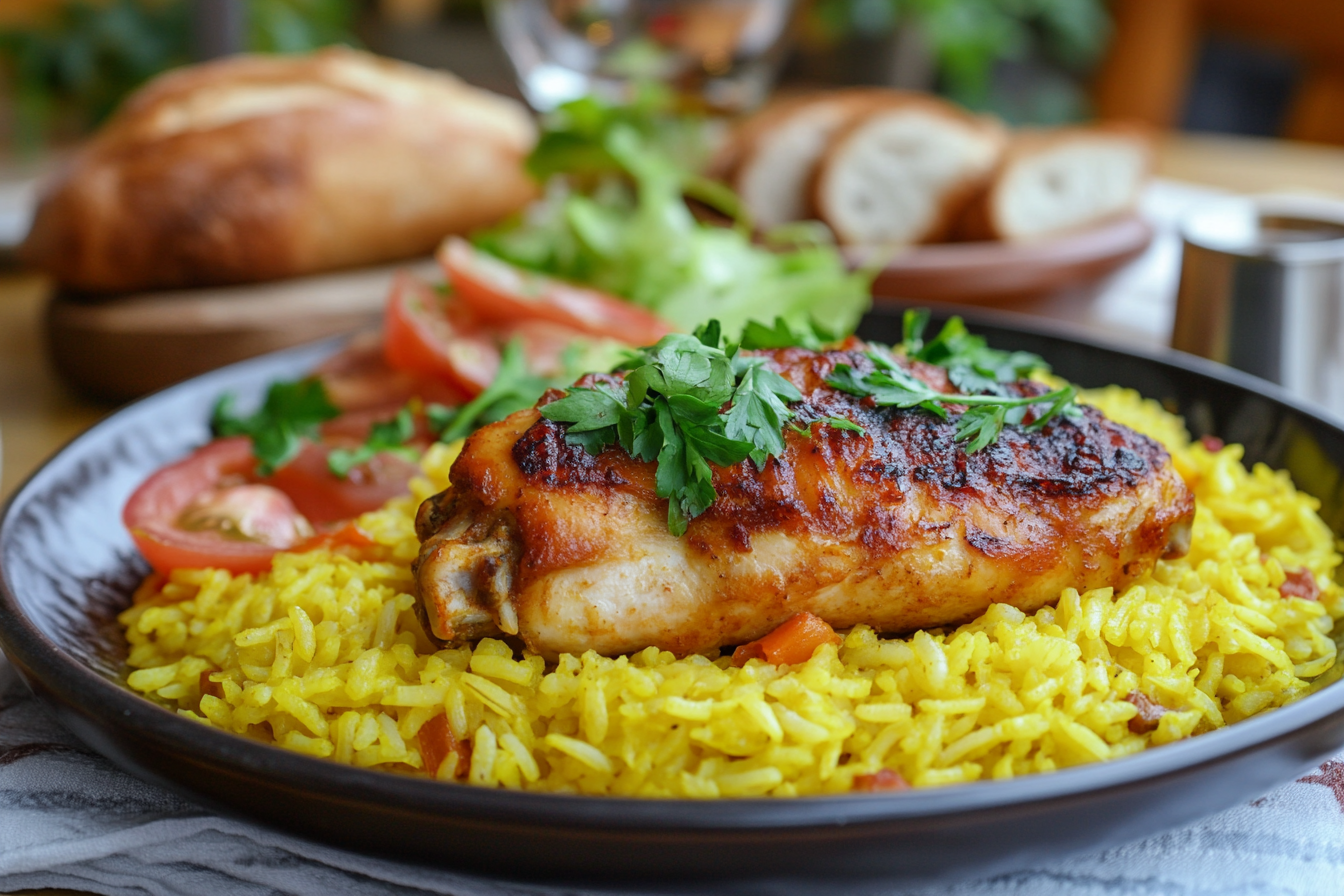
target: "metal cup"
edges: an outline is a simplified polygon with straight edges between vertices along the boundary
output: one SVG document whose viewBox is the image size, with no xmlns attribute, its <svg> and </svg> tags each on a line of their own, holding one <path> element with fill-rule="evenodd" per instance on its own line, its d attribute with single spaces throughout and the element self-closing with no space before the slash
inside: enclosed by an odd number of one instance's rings
<svg viewBox="0 0 1344 896">
<path fill-rule="evenodd" d="M 1183 254 L 1172 347 L 1225 363 L 1282 385 L 1304 397 L 1344 413 L 1344 202 L 1304 197 L 1266 196 L 1232 198 L 1200 207 L 1182 221 Z"/>
</svg>

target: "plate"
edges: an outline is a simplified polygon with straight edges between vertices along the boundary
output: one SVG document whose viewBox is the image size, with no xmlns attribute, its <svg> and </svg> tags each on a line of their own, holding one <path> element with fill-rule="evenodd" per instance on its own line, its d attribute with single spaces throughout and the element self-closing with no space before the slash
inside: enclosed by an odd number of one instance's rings
<svg viewBox="0 0 1344 896">
<path fill-rule="evenodd" d="M 1155 230 L 1137 214 L 1129 214 L 1076 233 L 1024 243 L 996 242 L 946 243 L 911 247 L 895 258 L 878 273 L 873 286 L 874 296 L 917 302 L 991 303 L 1045 293 L 1070 285 L 1096 279 L 1139 255 L 1150 244 Z M 863 264 L 863 250 L 851 250 L 851 260 Z"/>
<path fill-rule="evenodd" d="M 116 413 L 70 443 L 16 492 L 0 521 L 0 645 L 41 699 L 84 741 L 124 769 L 220 810 L 330 843 L 463 871 L 567 885 L 679 886 L 700 892 L 821 891 L 852 893 L 883 881 L 911 882 L 1001 873 L 1085 849 L 1116 846 L 1251 799 L 1301 774 L 1344 744 L 1344 685 L 1335 684 L 1289 706 L 1211 733 L 1115 761 L 1013 780 L 889 794 L 709 802 L 585 797 L 486 790 L 349 767 L 281 750 L 186 720 L 132 693 L 120 683 L 125 646 L 113 620 L 146 570 L 118 520 L 121 503 L 145 475 L 206 440 L 208 407 L 221 390 L 258 398 L 268 380 L 304 372 L 337 347 L 329 343 L 258 358 L 175 386 Z M 1092 386 L 1115 382 L 1136 388 L 1187 415 L 1192 429 L 1246 444 L 1247 458 L 1290 470 L 1299 486 L 1321 498 L 1327 523 L 1344 533 L 1344 422 L 1323 417 L 1266 382 L 1190 357 L 1133 353 L 982 317 L 972 323 L 998 347 L 1039 352 L 1065 377 Z M 885 342 L 899 342 L 900 318 L 893 310 L 869 315 L 861 332 Z"/>
</svg>

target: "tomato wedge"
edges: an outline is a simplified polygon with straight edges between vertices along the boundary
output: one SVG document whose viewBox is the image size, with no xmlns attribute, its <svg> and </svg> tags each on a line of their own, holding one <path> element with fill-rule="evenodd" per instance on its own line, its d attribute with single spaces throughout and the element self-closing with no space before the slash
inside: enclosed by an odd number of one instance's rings
<svg viewBox="0 0 1344 896">
<path fill-rule="evenodd" d="M 164 574 L 178 568 L 222 568 L 236 573 L 257 572 L 267 569 L 278 548 L 271 544 L 227 535 L 215 529 L 187 529 L 178 523 L 193 502 L 225 483 L 243 484 L 255 465 L 250 440 L 243 436 L 214 441 L 183 460 L 161 469 L 147 479 L 132 495 L 123 509 L 123 521 L 136 544 L 155 571 Z M 291 526 L 299 515 L 287 497 L 283 501 L 270 500 L 256 506 L 258 511 L 270 518 L 264 528 L 278 527 L 286 521 L 277 517 L 289 512 Z"/>
<path fill-rule="evenodd" d="M 288 496 L 314 527 L 322 528 L 379 508 L 392 498 L 407 493 L 409 480 L 420 471 L 417 464 L 392 454 L 378 454 L 371 460 L 352 469 L 347 478 L 339 478 L 330 472 L 327 463 L 330 446 L 309 443 L 288 463 L 276 470 L 274 474 L 259 481 L 276 488 Z"/>
<path fill-rule="evenodd" d="M 495 343 L 485 333 L 468 331 L 453 322 L 444 312 L 442 300 L 433 288 L 407 273 L 401 272 L 395 277 L 386 310 L 384 351 L 388 364 L 397 369 L 439 378 L 472 398 L 491 384 L 499 367 L 500 355 Z"/>
<path fill-rule="evenodd" d="M 672 330 L 671 326 L 649 311 L 606 293 L 524 270 L 476 249 L 460 237 L 449 237 L 440 247 L 437 257 L 457 295 L 485 320 L 510 325 L 526 320 L 546 320 L 592 335 L 613 338 L 638 346 L 653 344 Z"/>
<path fill-rule="evenodd" d="M 314 374 L 323 384 L 332 403 L 344 413 L 331 423 L 344 423 L 352 414 L 365 413 L 379 420 L 390 418 L 412 398 L 418 397 L 424 401 L 454 406 L 465 403 L 468 399 L 465 393 L 437 377 L 395 368 L 387 361 L 382 332 L 356 336 L 341 351 L 327 359 L 314 370 Z"/>
</svg>

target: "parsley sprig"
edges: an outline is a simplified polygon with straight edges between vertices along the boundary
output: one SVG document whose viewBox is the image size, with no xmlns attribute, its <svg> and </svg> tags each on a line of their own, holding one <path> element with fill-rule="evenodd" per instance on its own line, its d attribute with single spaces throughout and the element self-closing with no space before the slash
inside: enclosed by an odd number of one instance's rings
<svg viewBox="0 0 1344 896">
<path fill-rule="evenodd" d="M 217 437 L 245 435 L 251 438 L 258 473 L 266 477 L 298 455 L 305 439 L 316 439 L 319 425 L 339 415 L 339 410 L 331 403 L 321 382 L 313 377 L 296 381 L 271 383 L 261 408 L 248 417 L 240 417 L 233 412 L 235 396 L 227 392 L 219 398 L 212 412 L 211 427 Z"/>
<path fill-rule="evenodd" d="M 1025 378 L 1038 371 L 1049 371 L 1049 365 L 1038 355 L 1027 352 L 1009 352 L 990 348 L 984 337 L 970 333 L 959 316 L 951 317 L 937 335 L 925 344 L 923 335 L 930 318 L 930 310 L 921 308 L 906 310 L 903 319 L 903 341 L 900 347 L 906 357 L 946 368 L 951 383 L 964 393 L 989 393 L 1006 395 L 1003 385 Z"/>
<path fill-rule="evenodd" d="M 956 420 L 956 441 L 965 442 L 967 453 L 974 453 L 997 441 L 1006 425 L 1022 425 L 1029 411 L 1035 410 L 1035 416 L 1026 428 L 1037 431 L 1057 416 L 1078 417 L 1077 390 L 1072 384 L 1038 396 L 1013 397 L 1004 386 L 1048 367 L 1040 357 L 1026 352 L 1007 352 L 987 347 L 984 338 L 968 333 L 962 320 L 954 316 L 934 339 L 926 344 L 921 337 L 930 316 L 926 309 L 906 311 L 902 349 L 906 357 L 945 367 L 951 382 L 965 394 L 940 393 L 899 366 L 891 355 L 876 347 L 865 352 L 875 369 L 861 374 L 850 365 L 838 364 L 827 381 L 833 387 L 853 395 L 871 399 L 879 407 L 920 408 L 942 419 L 949 419 L 948 405 L 958 405 L 967 408 Z"/>
<path fill-rule="evenodd" d="M 767 367 L 765 358 L 741 355 L 737 344 L 724 344 L 718 321 L 712 321 L 691 335 L 671 334 L 652 347 L 639 350 L 628 361 L 623 383 L 568 388 L 566 396 L 541 408 L 546 419 L 569 424 L 566 439 L 595 455 L 614 443 L 641 461 L 656 461 L 655 494 L 669 501 L 668 526 L 673 535 L 683 535 L 690 520 L 705 512 L 716 500 L 710 464 L 728 468 L 749 458 L 759 467 L 784 451 L 784 428 L 796 415 L 789 405 L 802 397 L 794 385 Z"/>
<path fill-rule="evenodd" d="M 365 443 L 354 449 L 333 448 L 328 454 L 327 461 L 329 470 L 335 475 L 342 478 L 347 477 L 353 468 L 371 460 L 379 453 L 392 453 L 411 461 L 418 460 L 420 452 L 406 444 L 413 438 L 415 431 L 414 417 L 410 407 L 403 407 L 391 420 L 373 423 Z"/>
<path fill-rule="evenodd" d="M 516 337 L 504 346 L 497 375 L 489 386 L 468 403 L 458 408 L 451 408 L 441 405 L 430 405 L 426 410 L 431 429 L 437 433 L 440 441 L 449 442 L 467 435 L 483 425 L 500 420 L 519 410 L 531 407 L 554 382 L 529 370 L 522 341 Z"/>
</svg>

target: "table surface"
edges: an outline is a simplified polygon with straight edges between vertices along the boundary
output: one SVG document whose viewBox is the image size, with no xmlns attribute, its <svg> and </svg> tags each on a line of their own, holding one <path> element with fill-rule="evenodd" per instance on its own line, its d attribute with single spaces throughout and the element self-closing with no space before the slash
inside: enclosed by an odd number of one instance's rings
<svg viewBox="0 0 1344 896">
<path fill-rule="evenodd" d="M 33 470 L 64 443 L 115 408 L 97 404 L 73 394 L 57 380 L 46 359 L 41 318 L 49 287 L 43 278 L 29 273 L 0 274 L 0 500 L 7 496 Z M 1159 139 L 1155 173 L 1160 177 L 1227 191 L 1244 192 L 1293 191 L 1344 197 L 1344 148 L 1292 143 L 1278 140 L 1174 133 Z M 1160 328 L 1117 329 L 1102 309 L 1096 292 L 1076 291 L 1010 304 L 1010 309 L 1074 322 L 1103 336 L 1150 344 L 1165 339 Z M 1110 316 L 1124 316 L 1125 289 L 1142 287 L 1121 273 L 1112 279 L 1111 298 L 1120 303 Z"/>
</svg>

